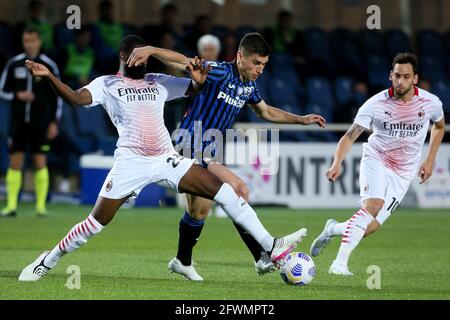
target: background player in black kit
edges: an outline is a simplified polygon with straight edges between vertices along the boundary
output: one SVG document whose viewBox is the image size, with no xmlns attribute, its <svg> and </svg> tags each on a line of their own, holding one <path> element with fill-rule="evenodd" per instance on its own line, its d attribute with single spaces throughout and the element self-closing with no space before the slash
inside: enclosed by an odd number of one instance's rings
<svg viewBox="0 0 450 320">
<path fill-rule="evenodd" d="M 42 43 L 39 33 L 36 29 L 27 28 L 22 35 L 22 41 L 24 52 L 10 59 L 6 64 L 0 79 L 0 94 L 2 98 L 11 101 L 10 133 L 9 146 L 9 166 L 6 177 L 7 195 L 7 206 L 2 210 L 1 217 L 16 216 L 18 198 L 22 181 L 22 169 L 27 148 L 31 154 L 34 168 L 34 177 L 36 197 L 36 212 L 38 216 L 46 215 L 46 200 L 49 183 L 49 178 L 46 160 L 46 153 L 50 150 L 49 141 L 55 138 L 58 134 L 57 120 L 61 112 L 62 100 L 58 98 L 48 82 L 40 77 L 34 78 L 30 75 L 25 66 L 25 60 L 31 60 L 45 65 L 59 77 L 59 71 L 55 62 L 40 52 Z"/>
</svg>

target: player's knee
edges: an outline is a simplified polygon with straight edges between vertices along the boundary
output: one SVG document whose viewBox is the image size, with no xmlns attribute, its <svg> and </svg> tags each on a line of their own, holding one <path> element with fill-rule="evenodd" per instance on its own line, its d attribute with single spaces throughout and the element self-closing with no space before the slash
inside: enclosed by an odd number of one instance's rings
<svg viewBox="0 0 450 320">
<path fill-rule="evenodd" d="M 198 220 L 205 220 L 208 215 L 210 210 L 210 206 L 203 206 L 201 207 L 192 209 L 191 211 L 190 209 L 189 216 L 192 218 Z"/>
<path fill-rule="evenodd" d="M 248 200 L 249 192 L 247 185 L 242 181 L 239 181 L 233 184 L 232 185 L 232 186 L 238 196 L 243 198 Z"/>
<path fill-rule="evenodd" d="M 369 199 L 364 202 L 364 209 L 370 214 L 374 217 L 376 217 L 383 207 L 384 203 L 385 202 L 381 199 Z"/>
</svg>

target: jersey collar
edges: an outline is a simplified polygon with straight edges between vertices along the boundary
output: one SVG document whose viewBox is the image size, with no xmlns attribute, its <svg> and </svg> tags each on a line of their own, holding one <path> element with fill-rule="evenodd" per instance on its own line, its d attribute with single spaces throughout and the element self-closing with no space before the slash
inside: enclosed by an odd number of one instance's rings
<svg viewBox="0 0 450 320">
<path fill-rule="evenodd" d="M 389 97 L 392 97 L 390 98 L 394 97 L 394 91 L 393 87 L 390 87 L 388 91 Z M 414 96 L 418 96 L 419 92 L 418 87 L 416 86 L 414 86 Z"/>
</svg>

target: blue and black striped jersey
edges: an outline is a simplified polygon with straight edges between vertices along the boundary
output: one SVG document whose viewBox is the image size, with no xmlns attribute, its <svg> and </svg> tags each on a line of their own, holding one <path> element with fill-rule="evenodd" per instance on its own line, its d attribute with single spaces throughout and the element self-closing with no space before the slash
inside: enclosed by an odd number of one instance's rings
<svg viewBox="0 0 450 320">
<path fill-rule="evenodd" d="M 179 128 L 188 130 L 191 136 L 194 137 L 194 125 L 196 121 L 199 128 L 199 122 L 201 122 L 202 134 L 209 129 L 216 129 L 225 134 L 226 130 L 232 127 L 238 114 L 245 104 L 254 104 L 258 103 L 262 100 L 257 87 L 256 82 L 252 81 L 243 82 L 240 78 L 235 62 L 224 62 L 218 63 L 209 61 L 208 64 L 212 66 L 203 87 L 186 113 L 181 122 Z M 179 138 L 177 144 L 181 141 Z"/>
</svg>

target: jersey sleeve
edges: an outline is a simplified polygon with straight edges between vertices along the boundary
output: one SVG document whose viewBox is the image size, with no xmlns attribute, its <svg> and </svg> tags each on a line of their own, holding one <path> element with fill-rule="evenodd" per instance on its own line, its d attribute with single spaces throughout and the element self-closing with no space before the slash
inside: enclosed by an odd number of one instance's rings
<svg viewBox="0 0 450 320">
<path fill-rule="evenodd" d="M 254 90 L 251 95 L 247 103 L 252 104 L 257 104 L 262 101 L 262 98 L 260 94 L 259 89 L 255 83 Z"/>
<path fill-rule="evenodd" d="M 440 99 L 436 99 L 431 117 L 430 116 L 431 121 L 436 122 L 440 121 L 443 118 L 444 114 L 443 109 L 443 104 Z"/>
<path fill-rule="evenodd" d="M 92 103 L 88 105 L 85 105 L 85 107 L 91 107 L 99 105 L 105 105 L 106 101 L 106 94 L 105 81 L 104 77 L 98 77 L 91 82 L 87 85 L 82 88 L 84 88 L 88 90 L 91 94 L 92 98 Z"/>
<path fill-rule="evenodd" d="M 206 81 L 207 83 L 218 82 L 222 81 L 226 78 L 228 74 L 228 69 L 227 71 L 226 67 L 219 63 L 217 63 L 213 61 L 206 61 L 205 63 L 211 67 L 211 69 L 208 73 Z"/>
<path fill-rule="evenodd" d="M 4 68 L 0 78 L 0 97 L 4 99 L 9 101 L 13 100 L 14 96 L 13 73 L 11 66 L 11 61 L 9 61 Z"/>
<path fill-rule="evenodd" d="M 163 74 L 157 74 L 156 81 L 166 88 L 168 95 L 166 101 L 170 101 L 178 98 L 187 97 L 186 93 L 192 80 L 188 78 L 179 77 Z"/>
<path fill-rule="evenodd" d="M 356 117 L 355 115 L 354 123 L 363 127 L 370 130 L 372 122 L 373 122 L 374 114 L 374 100 L 370 99 L 364 103 L 360 108 L 358 111 Z"/>
</svg>

